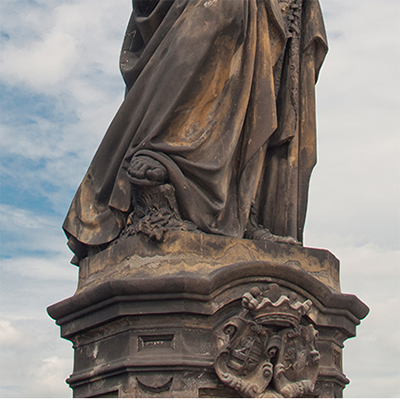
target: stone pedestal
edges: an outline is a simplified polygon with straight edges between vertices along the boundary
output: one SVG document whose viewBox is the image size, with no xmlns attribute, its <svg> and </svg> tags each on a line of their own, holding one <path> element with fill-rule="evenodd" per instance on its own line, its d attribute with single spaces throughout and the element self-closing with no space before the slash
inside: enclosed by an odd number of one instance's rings
<svg viewBox="0 0 400 400">
<path fill-rule="evenodd" d="M 102 252 L 81 261 L 78 289 L 74 296 L 49 307 L 48 312 L 61 328 L 61 336 L 71 341 L 75 349 L 74 370 L 68 381 L 76 397 L 279 397 L 289 395 L 313 397 L 341 397 L 343 389 L 348 382 L 342 370 L 342 351 L 344 339 L 355 336 L 355 328 L 368 313 L 368 308 L 355 296 L 341 293 L 339 283 L 339 262 L 332 254 L 325 250 L 184 232 L 168 232 L 162 244 L 151 243 L 142 233 L 115 243 Z M 293 351 L 292 347 L 296 349 L 292 365 L 289 360 Z M 302 354 L 305 361 L 301 367 Z"/>
</svg>

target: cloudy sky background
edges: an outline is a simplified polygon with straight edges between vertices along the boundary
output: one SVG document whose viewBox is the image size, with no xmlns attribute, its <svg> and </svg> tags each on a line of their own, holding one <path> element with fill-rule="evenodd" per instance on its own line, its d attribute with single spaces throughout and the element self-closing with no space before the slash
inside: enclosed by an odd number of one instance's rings
<svg viewBox="0 0 400 400">
<path fill-rule="evenodd" d="M 130 0 L 0 0 L 1 186 L 0 222 L 1 232 L 0 397 L 71 397 L 71 391 L 63 381 L 72 371 L 72 351 L 70 343 L 59 338 L 59 329 L 46 314 L 46 307 L 74 294 L 77 282 L 77 268 L 69 264 L 71 254 L 66 247 L 61 225 L 70 202 L 108 125 L 123 99 L 124 86 L 118 70 L 119 51 L 131 8 Z M 400 397 L 400 218 L 399 214 L 400 196 L 400 0 L 321 0 L 331 49 L 317 85 L 318 109 L 318 164 L 312 176 L 305 245 L 329 249 L 341 260 L 341 279 L 343 292 L 355 294 L 371 307 L 371 312 L 358 329 L 357 339 L 348 339 L 344 352 L 344 371 L 352 382 L 344 393 L 345 397 Z"/>
</svg>

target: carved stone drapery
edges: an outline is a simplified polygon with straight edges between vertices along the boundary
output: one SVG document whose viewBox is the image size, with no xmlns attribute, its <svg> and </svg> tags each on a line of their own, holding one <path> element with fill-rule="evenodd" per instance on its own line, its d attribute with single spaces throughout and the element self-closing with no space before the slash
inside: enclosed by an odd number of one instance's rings
<svg viewBox="0 0 400 400">
<path fill-rule="evenodd" d="M 142 232 L 159 241 L 167 230 L 176 230 L 176 210 L 183 220 L 189 221 L 204 233 L 240 238 L 275 240 L 271 235 L 248 235 L 252 204 L 256 209 L 257 225 L 277 236 L 289 236 L 301 243 L 306 210 L 309 177 L 315 164 L 315 104 L 314 87 L 327 50 L 326 34 L 318 0 L 239 0 L 231 1 L 181 0 L 156 0 L 149 5 L 146 1 L 134 0 L 132 14 L 121 53 L 121 70 L 127 86 L 126 97 L 105 135 L 73 200 L 63 226 L 71 249 L 75 253 L 74 264 L 102 249 L 127 232 Z M 138 185 L 144 192 L 151 183 L 159 185 L 170 184 L 175 189 L 176 203 L 173 217 L 164 224 L 166 215 L 150 209 L 146 219 L 137 224 L 129 218 L 130 213 L 139 211 L 130 200 Z"/>
</svg>

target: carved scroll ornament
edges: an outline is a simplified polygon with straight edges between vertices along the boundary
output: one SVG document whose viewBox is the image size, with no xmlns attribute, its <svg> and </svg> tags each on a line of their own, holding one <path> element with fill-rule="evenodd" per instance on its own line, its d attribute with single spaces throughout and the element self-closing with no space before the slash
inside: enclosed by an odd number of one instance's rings
<svg viewBox="0 0 400 400">
<path fill-rule="evenodd" d="M 239 392 L 244 397 L 297 397 L 312 393 L 317 379 L 320 355 L 315 346 L 315 341 L 318 333 L 312 325 L 301 325 L 301 319 L 309 310 L 312 304 L 310 300 L 303 302 L 297 301 L 297 296 L 293 291 L 285 295 L 280 287 L 276 284 L 271 284 L 268 290 L 263 292 L 257 287 L 244 294 L 242 300 L 243 312 L 239 316 L 231 318 L 224 326 L 224 332 L 226 336 L 225 344 L 217 356 L 214 367 L 218 376 L 223 383 Z"/>
</svg>

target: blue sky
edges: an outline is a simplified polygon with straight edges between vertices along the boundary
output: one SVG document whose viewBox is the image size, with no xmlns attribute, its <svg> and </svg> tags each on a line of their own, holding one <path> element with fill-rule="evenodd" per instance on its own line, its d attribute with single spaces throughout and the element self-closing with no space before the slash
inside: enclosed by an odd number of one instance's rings
<svg viewBox="0 0 400 400">
<path fill-rule="evenodd" d="M 0 94 L 1 174 L 0 211 L 1 235 L 0 397 L 71 397 L 71 391 L 63 381 L 72 371 L 72 344 L 59 338 L 59 329 L 46 314 L 46 307 L 74 294 L 77 282 L 77 268 L 69 264 L 71 254 L 66 247 L 61 225 L 73 195 L 100 141 L 123 98 L 124 86 L 118 70 L 118 57 L 131 6 L 130 0 L 0 0 Z M 355 294 L 370 306 L 371 312 L 358 329 L 358 338 L 347 340 L 344 352 L 344 371 L 352 382 L 344 393 L 346 397 L 400 397 L 400 218 L 399 214 L 400 194 L 400 78 L 400 2 L 396 0 L 321 0 L 331 48 L 317 84 L 318 132 L 318 163 L 312 177 L 305 240 L 306 246 L 330 249 L 341 261 L 342 292 Z"/>
</svg>

